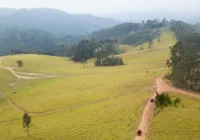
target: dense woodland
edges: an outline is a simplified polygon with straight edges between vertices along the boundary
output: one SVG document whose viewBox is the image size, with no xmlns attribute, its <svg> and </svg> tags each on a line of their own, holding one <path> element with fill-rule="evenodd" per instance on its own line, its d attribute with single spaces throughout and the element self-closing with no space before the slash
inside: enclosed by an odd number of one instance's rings
<svg viewBox="0 0 200 140">
<path fill-rule="evenodd" d="M 179 21 L 180 22 L 177 22 L 172 25 L 172 29 L 175 33 L 176 36 L 179 41 L 171 48 L 171 52 L 172 58 L 171 56 L 172 64 L 172 79 L 175 85 L 179 86 L 178 87 L 190 89 L 200 92 L 200 35 L 197 30 L 195 30 L 194 26 L 192 26 L 183 22 Z"/>
<path fill-rule="evenodd" d="M 117 39 L 119 43 L 123 44 L 134 45 L 136 46 L 146 42 L 148 42 L 152 40 L 158 36 L 158 29 L 170 26 L 170 22 L 165 19 L 161 20 L 156 19 L 152 20 L 143 21 L 140 23 L 125 23 L 109 28 L 94 32 L 91 37 L 97 40 L 101 40 L 107 38 Z"/>
<path fill-rule="evenodd" d="M 91 41 L 93 37 L 97 42 L 102 40 L 109 39 L 115 40 L 118 44 L 122 44 L 139 45 L 145 42 L 149 42 L 158 36 L 159 32 L 158 33 L 158 28 L 165 27 L 169 24 L 164 18 L 162 21 L 156 20 L 147 20 L 146 22 L 138 23 L 125 23 L 112 27 L 114 28 L 109 28 L 95 32 L 91 36 L 69 35 L 59 35 L 53 34 L 45 30 L 36 29 L 32 28 L 19 27 L 7 28 L 0 30 L 0 55 L 16 54 L 25 53 L 34 53 L 41 54 L 56 55 L 61 56 L 72 55 L 73 50 L 74 46 L 76 46 L 80 40 L 84 40 L 85 37 Z"/>
<path fill-rule="evenodd" d="M 9 28 L 4 31 L 0 32 L 0 55 L 16 54 L 27 53 L 45 54 L 54 55 L 61 55 L 60 51 L 62 51 L 62 46 L 69 46 L 76 43 L 81 39 L 82 39 L 82 36 L 56 36 L 46 31 L 42 30 L 25 28 Z"/>
</svg>

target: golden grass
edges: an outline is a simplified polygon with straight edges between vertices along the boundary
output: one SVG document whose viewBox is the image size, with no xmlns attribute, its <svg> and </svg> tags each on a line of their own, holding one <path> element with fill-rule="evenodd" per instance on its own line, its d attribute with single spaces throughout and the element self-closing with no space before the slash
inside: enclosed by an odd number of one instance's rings
<svg viewBox="0 0 200 140">
<path fill-rule="evenodd" d="M 85 67 L 78 63 L 73 63 L 67 58 L 42 55 L 21 55 L 5 56 L 3 60 L 3 66 L 17 66 L 16 61 L 21 59 L 24 63 L 24 67 L 16 69 L 17 71 L 43 73 L 69 76 L 64 78 L 39 79 L 35 80 L 21 80 L 16 82 L 16 80 L 8 71 L 4 70 L 5 74 L 0 71 L 0 82 L 3 83 L 0 88 L 9 98 L 22 107 L 30 111 L 36 112 L 52 110 L 62 108 L 69 106 L 77 106 L 75 108 L 46 115 L 32 116 L 31 139 L 63 139 L 76 140 L 83 139 L 112 140 L 110 139 L 126 140 L 131 139 L 136 130 L 144 103 L 149 98 L 152 93 L 153 88 L 146 89 L 146 87 L 153 86 L 155 77 L 168 72 L 170 70 L 156 69 L 166 67 L 165 61 L 169 58 L 169 49 L 166 49 L 167 45 L 171 45 L 176 40 L 172 38 L 173 34 L 168 31 L 162 34 L 162 38 L 159 47 L 155 46 L 153 50 L 146 50 L 142 52 L 138 51 L 133 48 L 129 49 L 130 54 L 126 54 L 122 56 L 126 65 L 113 67 L 93 67 L 92 65 L 93 59 L 89 60 L 89 64 Z M 0 139 L 27 139 L 26 133 L 24 132 L 20 118 L 22 117 L 22 113 L 10 106 L 6 100 L 2 98 L 4 100 L 1 104 L 0 112 L 3 114 L 0 118 L 5 121 L 0 122 Z M 168 41 L 168 44 L 162 43 Z M 17 83 L 11 85 L 8 83 Z M 140 88 L 142 90 L 135 91 Z"/>
<path fill-rule="evenodd" d="M 148 140 L 156 140 L 154 139 L 161 140 L 199 140 L 200 136 L 200 120 L 199 122 L 200 114 L 200 99 L 195 99 L 190 97 L 186 97 L 186 96 L 170 94 L 172 96 L 181 98 L 181 103 L 179 107 L 170 107 L 164 108 L 164 110 L 154 117 L 150 125 L 150 131 L 148 136 Z"/>
</svg>

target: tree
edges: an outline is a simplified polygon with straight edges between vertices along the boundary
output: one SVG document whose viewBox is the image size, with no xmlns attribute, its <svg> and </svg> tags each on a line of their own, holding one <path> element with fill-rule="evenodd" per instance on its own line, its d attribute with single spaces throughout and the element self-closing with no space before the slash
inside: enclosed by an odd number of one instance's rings
<svg viewBox="0 0 200 140">
<path fill-rule="evenodd" d="M 153 40 L 150 40 L 149 43 L 148 48 L 151 49 L 152 49 L 153 45 Z"/>
<path fill-rule="evenodd" d="M 15 62 L 18 64 L 18 67 L 23 67 L 24 64 L 22 60 L 19 60 Z"/>
<path fill-rule="evenodd" d="M 140 50 L 144 50 L 143 43 L 140 47 Z"/>
<path fill-rule="evenodd" d="M 104 59 L 102 58 L 106 57 L 110 55 L 113 55 L 118 53 L 116 48 L 117 44 L 116 46 L 116 41 L 111 39 L 106 39 L 104 40 L 103 40 L 99 42 L 98 41 L 98 45 L 95 50 L 95 57 L 99 60 Z"/>
<path fill-rule="evenodd" d="M 29 132 L 31 121 L 31 117 L 26 113 L 24 113 L 23 118 L 23 128 L 26 129 L 28 136 L 29 137 L 30 136 Z"/>
<path fill-rule="evenodd" d="M 158 42 L 162 41 L 160 40 L 161 34 L 159 28 L 157 31 L 158 38 Z"/>
<path fill-rule="evenodd" d="M 84 68 L 87 63 L 87 60 L 86 59 L 82 59 L 80 62 L 83 66 Z"/>
<path fill-rule="evenodd" d="M 167 60 L 166 63 L 169 69 L 172 65 L 172 61 L 171 60 Z"/>
<path fill-rule="evenodd" d="M 96 43 L 94 40 L 90 40 L 86 39 L 81 41 L 77 44 L 79 45 L 74 46 L 72 50 L 73 50 L 72 60 L 77 61 L 86 60 L 93 57 L 94 55 L 94 51 L 96 47 L 97 44 Z"/>
</svg>

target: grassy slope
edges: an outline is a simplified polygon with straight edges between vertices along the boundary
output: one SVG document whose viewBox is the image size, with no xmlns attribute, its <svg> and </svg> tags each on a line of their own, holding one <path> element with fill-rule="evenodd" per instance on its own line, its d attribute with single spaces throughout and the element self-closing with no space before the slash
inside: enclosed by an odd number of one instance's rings
<svg viewBox="0 0 200 140">
<path fill-rule="evenodd" d="M 170 53 L 169 52 L 169 47 L 175 44 L 176 40 L 174 39 L 174 35 L 168 30 L 166 30 L 161 36 L 161 42 L 157 42 L 157 40 L 154 40 L 153 48 L 155 49 L 151 50 L 147 49 L 147 45 L 144 45 L 145 51 L 144 49 L 141 53 L 140 49 L 140 46 L 134 48 L 128 49 L 128 53 L 123 56 L 124 61 L 126 65 L 125 66 L 121 67 L 93 67 L 93 61 L 88 61 L 90 62 L 86 67 L 88 68 L 84 68 L 81 64 L 71 62 L 68 58 L 58 57 L 54 57 L 42 55 L 21 55 L 7 56 L 4 58 L 3 65 L 6 66 L 17 66 L 16 63 L 17 60 L 22 60 L 24 63 L 24 67 L 16 70 L 18 71 L 31 72 L 43 73 L 52 74 L 65 74 L 63 75 L 72 74 L 97 73 L 101 73 L 118 71 L 125 72 L 123 71 L 136 70 L 149 69 L 159 67 L 163 67 L 166 65 L 158 64 L 154 65 L 144 64 L 140 65 L 142 64 L 127 65 L 128 64 L 142 62 L 162 62 L 169 58 Z M 165 49 L 167 50 L 162 50 Z"/>
<path fill-rule="evenodd" d="M 196 99 L 184 96 L 179 95 L 175 95 L 181 98 L 181 105 L 178 107 L 170 107 L 166 108 L 162 111 L 156 116 L 153 119 L 150 126 L 150 132 L 148 138 L 148 140 L 156 140 L 154 139 L 163 140 L 199 140 L 200 136 L 200 120 L 199 122 L 200 114 L 200 99 Z"/>
<path fill-rule="evenodd" d="M 82 104 L 100 100 L 114 96 L 123 93 L 132 93 L 98 103 L 55 113 L 49 115 L 33 116 L 33 124 L 31 130 L 31 137 L 37 139 L 59 139 L 66 138 L 75 140 L 82 139 L 120 139 L 130 139 L 135 132 L 141 111 L 145 101 L 152 94 L 152 90 L 144 90 L 136 92 L 130 92 L 136 89 L 143 88 L 150 85 L 153 85 L 155 76 L 161 75 L 169 70 L 163 70 L 148 72 L 148 73 L 143 69 L 166 67 L 165 64 L 155 64 L 139 63 L 142 62 L 159 62 L 164 61 L 170 57 L 167 49 L 161 49 L 169 47 L 166 45 L 172 45 L 176 41 L 170 37 L 174 36 L 169 32 L 165 32 L 162 36 L 159 49 L 155 49 L 157 44 L 155 44 L 154 50 L 147 50 L 142 52 L 135 50 L 128 55 L 124 55 L 123 57 L 127 65 L 120 67 L 106 67 L 96 68 L 89 66 L 84 69 L 82 65 L 72 63 L 66 58 L 37 55 L 24 55 L 8 56 L 4 58 L 3 65 L 6 66 L 16 66 L 16 60 L 23 60 L 25 64 L 24 68 L 17 70 L 22 71 L 47 73 L 60 74 L 67 74 L 76 73 L 80 74 L 91 73 L 99 73 L 95 75 L 81 75 L 71 76 L 67 78 L 60 78 L 33 80 L 28 81 L 24 80 L 19 81 L 19 84 L 12 86 L 12 88 L 5 87 L 3 90 L 9 98 L 11 98 L 14 102 L 31 111 L 41 111 L 60 108 L 71 105 Z M 20 112 L 8 119 L 15 119 L 17 120 L 0 123 L 0 131 L 2 139 L 10 139 L 15 137 L 18 139 L 27 139 L 22 127 L 22 122 L 16 119 L 20 117 L 21 113 Z M 6 109 L 9 111 L 5 115 L 13 112 L 12 109 Z M 134 72 L 134 70 L 140 70 L 144 70 L 139 72 Z M 7 117 L 2 117 L 2 120 L 7 120 Z M 164 44 L 166 43 L 168 39 L 169 44 Z M 163 55 L 158 55 L 163 52 Z"/>
<path fill-rule="evenodd" d="M 13 131 L 13 126 L 10 124 L 17 122 L 19 122 L 19 118 L 21 121 L 21 115 L 23 114 L 16 109 L 11 106 L 4 97 L 0 95 L 0 139 L 6 139 L 7 136 L 12 135 Z M 0 88 L 1 92 L 2 90 L 6 91 L 7 89 L 11 88 L 11 84 L 16 82 L 16 80 L 14 76 L 9 72 L 6 70 L 0 68 Z"/>
<path fill-rule="evenodd" d="M 130 70 L 137 70 L 154 68 L 156 67 L 151 65 L 146 64 L 140 65 L 141 64 L 130 65 L 126 65 L 122 67 L 103 67 L 105 68 L 99 67 L 95 67 L 91 66 L 93 65 L 92 59 L 90 62 L 86 67 L 86 68 L 82 65 L 78 63 L 74 63 L 70 61 L 66 58 L 58 57 L 52 57 L 43 55 L 37 56 L 39 55 L 17 55 L 13 56 L 8 56 L 4 58 L 3 65 L 6 66 L 16 66 L 16 60 L 22 60 L 24 63 L 24 67 L 19 69 L 17 69 L 17 71 L 30 72 L 42 73 L 47 74 L 69 75 L 70 74 L 79 74 L 98 73 L 111 73 L 115 71 L 120 71 L 122 72 Z M 52 58 L 56 58 L 55 60 Z M 125 63 L 127 64 L 126 60 Z"/>
</svg>

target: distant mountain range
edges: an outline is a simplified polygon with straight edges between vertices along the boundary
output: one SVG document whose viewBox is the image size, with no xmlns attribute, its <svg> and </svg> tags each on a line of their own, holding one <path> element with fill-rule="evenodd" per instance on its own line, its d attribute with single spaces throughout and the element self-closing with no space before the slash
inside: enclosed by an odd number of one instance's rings
<svg viewBox="0 0 200 140">
<path fill-rule="evenodd" d="M 87 14 L 70 14 L 66 12 L 59 10 L 47 8 L 24 9 L 20 9 L 4 8 L 0 8 L 0 30 L 3 30 L 7 28 L 19 27 L 22 28 L 32 28 L 44 30 L 57 35 L 86 35 L 91 33 L 94 31 L 113 26 L 121 23 L 121 21 L 111 19 L 107 18 L 97 17 Z"/>
</svg>

